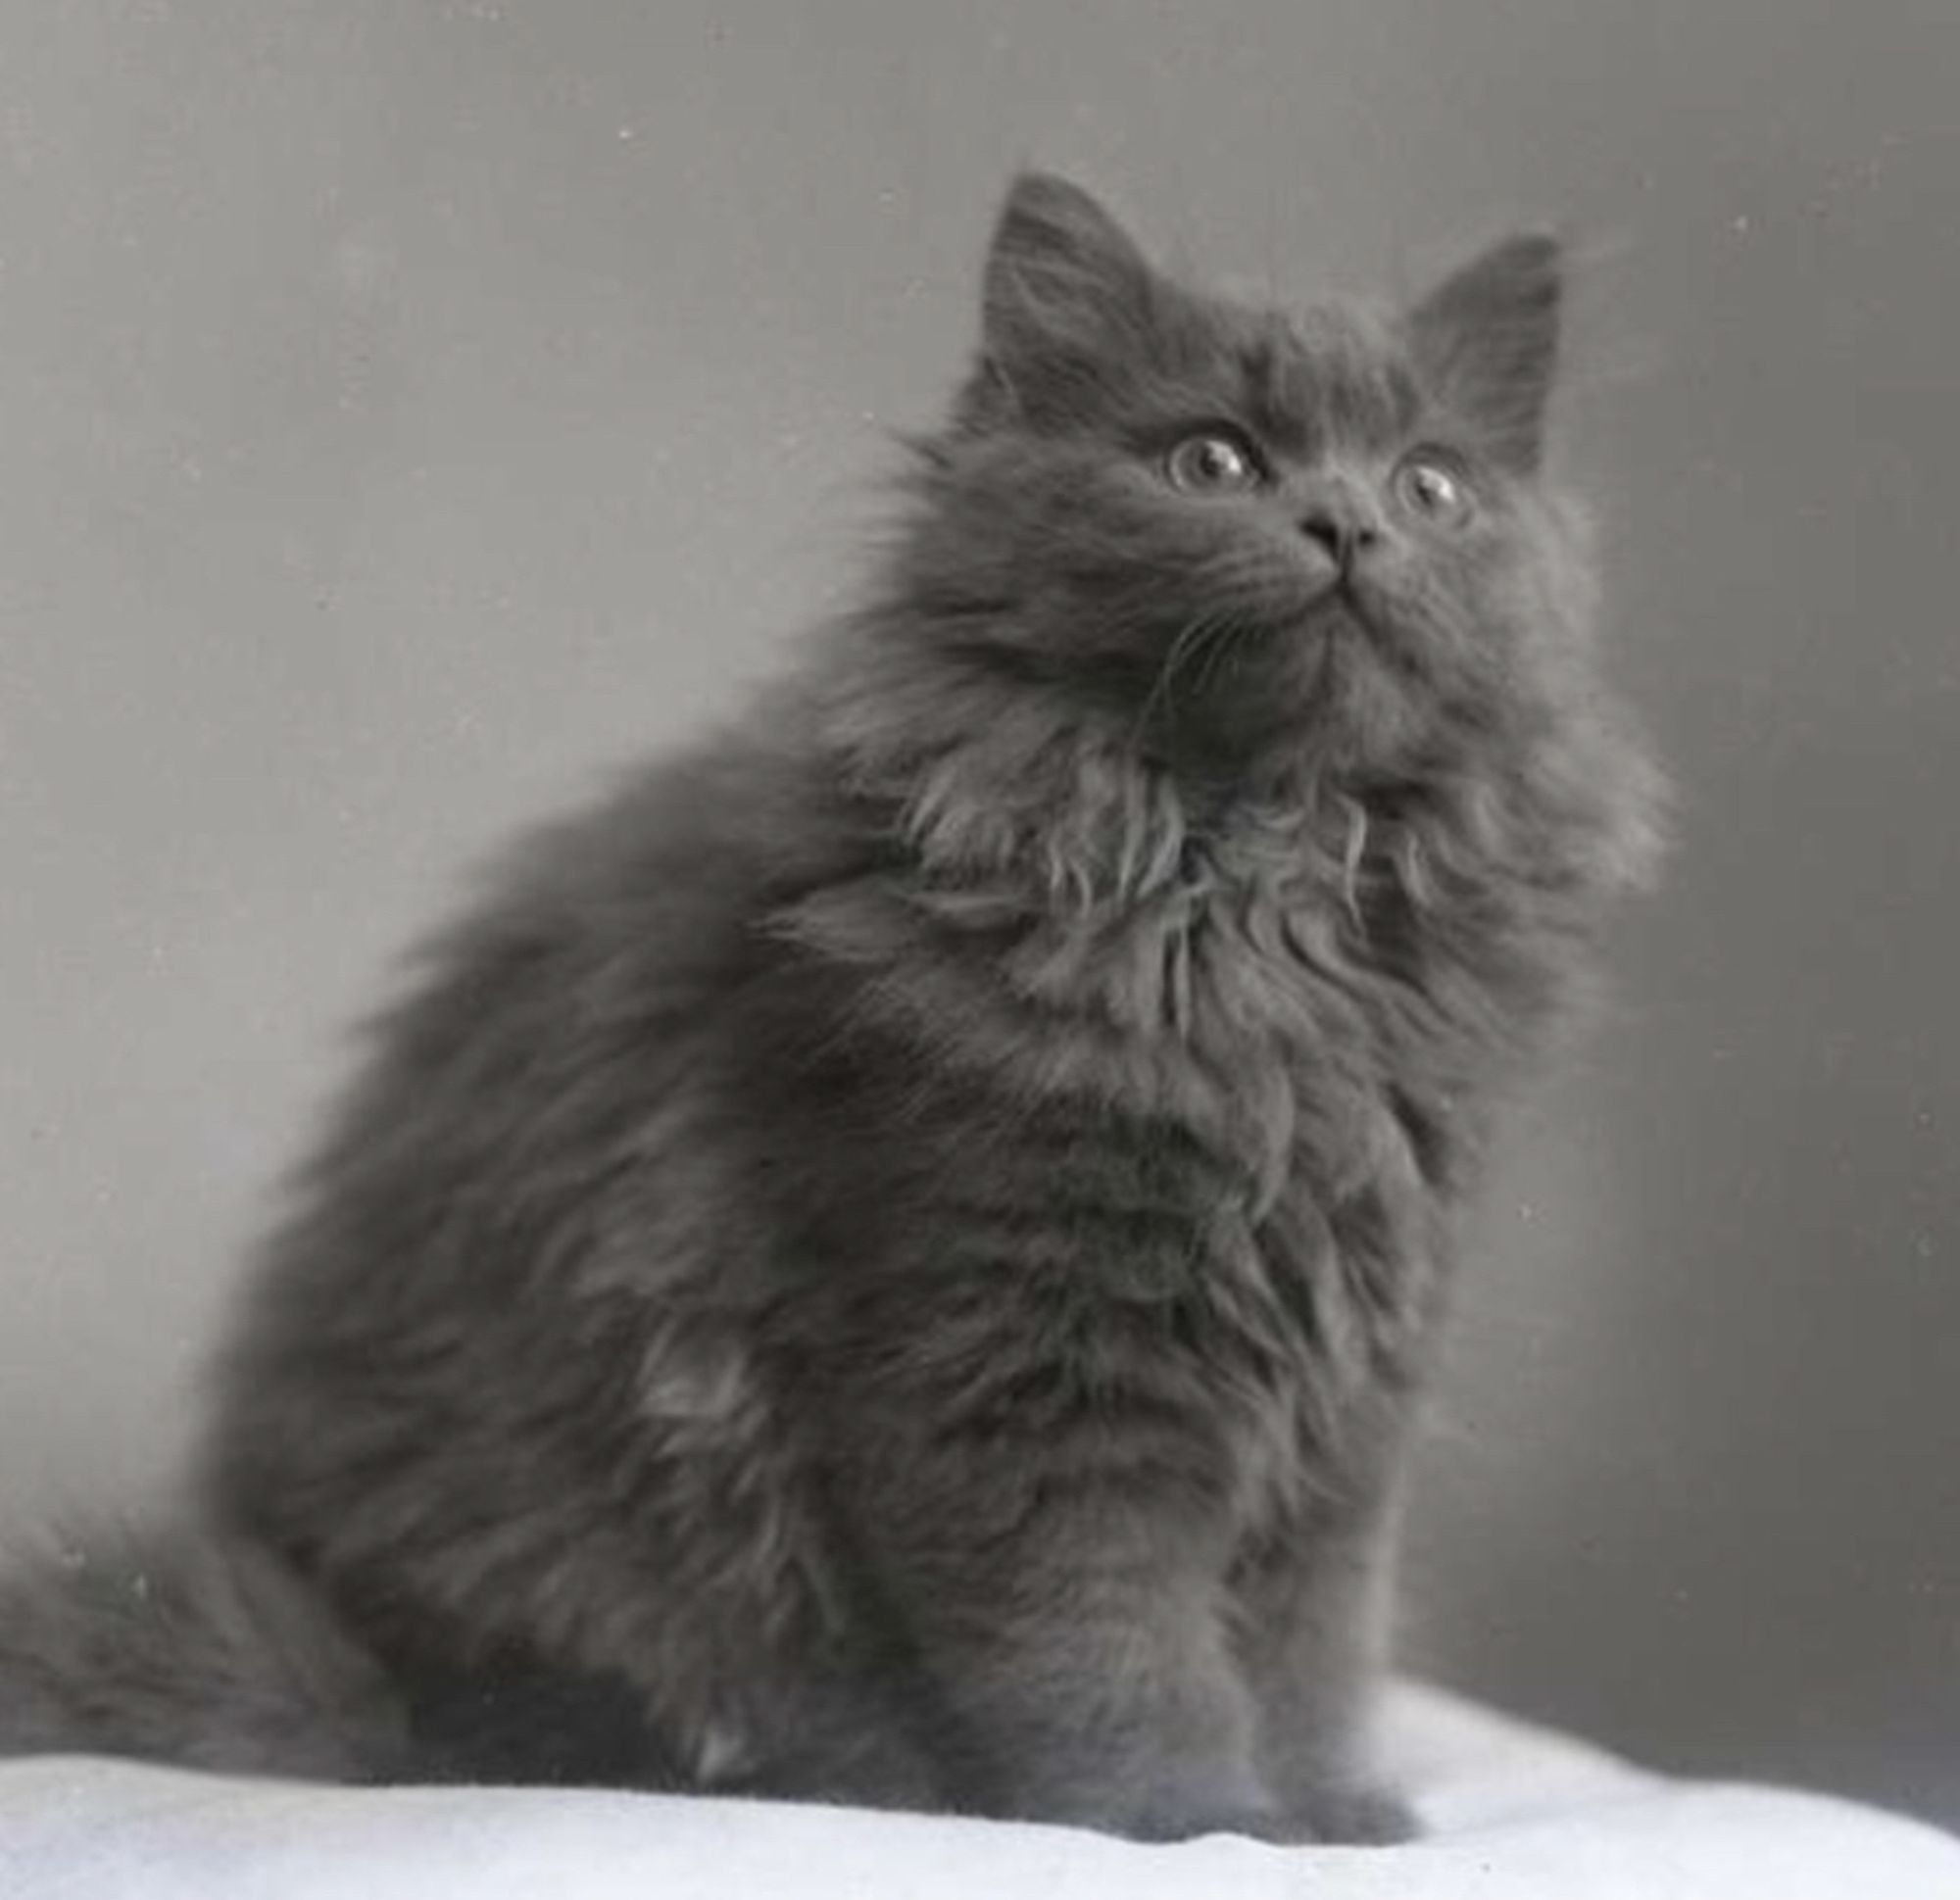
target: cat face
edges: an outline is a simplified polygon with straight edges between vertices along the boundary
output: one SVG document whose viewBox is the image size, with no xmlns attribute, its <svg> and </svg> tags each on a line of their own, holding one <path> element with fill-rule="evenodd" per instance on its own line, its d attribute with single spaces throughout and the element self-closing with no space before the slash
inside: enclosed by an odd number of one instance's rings
<svg viewBox="0 0 1960 1900">
<path fill-rule="evenodd" d="M 1558 510 L 1539 489 L 1541 427 L 1556 348 L 1559 266 L 1549 240 L 1520 237 L 1488 253 L 1399 317 L 1331 308 L 1290 317 L 1206 297 L 1158 273 L 1093 200 L 1060 180 L 1031 175 L 1011 192 L 987 263 L 982 354 L 950 429 L 936 442 L 909 581 L 961 643 L 1123 721 L 1143 748 L 1232 771 L 1257 758 L 1305 756 L 1388 770 L 1449 728 L 1497 721 L 1557 671 L 1576 609 L 1576 559 Z"/>
</svg>

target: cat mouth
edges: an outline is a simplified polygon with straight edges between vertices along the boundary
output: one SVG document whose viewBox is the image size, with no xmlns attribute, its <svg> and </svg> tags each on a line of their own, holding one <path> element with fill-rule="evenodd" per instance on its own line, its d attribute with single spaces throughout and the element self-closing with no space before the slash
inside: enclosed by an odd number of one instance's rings
<svg viewBox="0 0 1960 1900">
<path fill-rule="evenodd" d="M 1343 578 L 1314 599 L 1306 611 L 1311 629 L 1332 639 L 1344 637 L 1371 641 L 1378 637 L 1373 619 L 1348 582 Z"/>
<path fill-rule="evenodd" d="M 1306 612 L 1305 627 L 1316 651 L 1315 672 L 1323 689 L 1331 685 L 1336 675 L 1348 673 L 1358 666 L 1389 663 L 1394 641 L 1372 610 L 1347 585 L 1338 585 L 1319 597 Z"/>
</svg>

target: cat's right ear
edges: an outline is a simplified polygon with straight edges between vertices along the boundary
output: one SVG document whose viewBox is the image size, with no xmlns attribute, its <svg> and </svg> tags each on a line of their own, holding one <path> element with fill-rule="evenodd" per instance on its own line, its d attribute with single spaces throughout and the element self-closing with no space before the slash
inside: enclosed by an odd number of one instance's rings
<svg viewBox="0 0 1960 1900">
<path fill-rule="evenodd" d="M 1111 216 L 1085 190 L 1052 173 L 1024 172 L 1012 183 L 997 223 L 984 268 L 980 356 L 959 404 L 960 420 L 973 425 L 1036 417 L 1042 412 L 1090 400 L 1148 345 L 1160 280 L 1143 253 Z"/>
</svg>

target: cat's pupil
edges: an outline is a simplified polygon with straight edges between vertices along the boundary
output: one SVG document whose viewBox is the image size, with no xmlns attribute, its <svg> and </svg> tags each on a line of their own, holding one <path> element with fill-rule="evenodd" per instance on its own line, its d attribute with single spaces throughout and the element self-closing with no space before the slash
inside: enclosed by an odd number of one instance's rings
<svg viewBox="0 0 1960 1900">
<path fill-rule="evenodd" d="M 1235 492 L 1256 485 L 1260 472 L 1251 452 L 1231 436 L 1214 430 L 1184 437 L 1172 450 L 1166 462 L 1166 472 L 1173 485 L 1189 492 Z"/>
<path fill-rule="evenodd" d="M 1404 495 L 1416 509 L 1433 515 L 1445 515 L 1457 512 L 1463 504 L 1464 496 L 1461 486 L 1449 472 L 1432 462 L 1412 462 L 1403 466 L 1401 483 Z"/>
</svg>

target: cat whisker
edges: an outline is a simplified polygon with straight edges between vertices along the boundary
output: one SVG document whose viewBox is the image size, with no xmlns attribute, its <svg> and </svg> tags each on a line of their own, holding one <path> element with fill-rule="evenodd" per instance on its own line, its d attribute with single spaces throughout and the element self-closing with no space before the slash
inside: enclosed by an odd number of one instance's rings
<svg viewBox="0 0 1960 1900">
<path fill-rule="evenodd" d="M 1235 642 L 1230 636 L 1211 640 L 1208 650 L 1200 659 L 1198 675 L 1194 683 L 1194 692 L 1200 697 L 1208 690 L 1231 652 Z M 1239 631 L 1236 624 L 1228 628 L 1228 633 Z"/>
<path fill-rule="evenodd" d="M 1189 660 L 1202 654 L 1207 644 L 1221 647 L 1233 624 L 1229 614 L 1214 610 L 1199 615 L 1185 624 L 1174 638 L 1134 723 L 1131 736 L 1133 749 L 1140 743 L 1150 723 L 1160 706 L 1169 706 L 1174 716 L 1172 691 L 1178 670 Z"/>
</svg>

